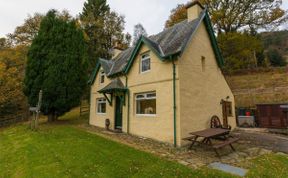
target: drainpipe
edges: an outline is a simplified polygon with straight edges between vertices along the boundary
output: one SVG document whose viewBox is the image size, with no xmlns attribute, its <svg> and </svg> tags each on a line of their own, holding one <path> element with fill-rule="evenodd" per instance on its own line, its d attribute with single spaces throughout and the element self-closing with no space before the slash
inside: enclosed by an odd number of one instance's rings
<svg viewBox="0 0 288 178">
<path fill-rule="evenodd" d="M 176 66 L 174 60 L 172 60 L 173 68 L 173 105 L 174 121 L 174 147 L 177 147 L 177 133 L 176 120 L 177 122 L 176 117 Z M 169 58 L 172 59 L 172 57 Z"/>
<path fill-rule="evenodd" d="M 128 104 L 127 109 L 128 110 L 127 113 L 127 134 L 129 134 L 130 130 L 130 90 L 128 88 L 128 79 L 127 75 L 125 75 L 126 81 L 125 87 L 127 88 L 128 99 L 128 103 L 126 104 Z"/>
</svg>

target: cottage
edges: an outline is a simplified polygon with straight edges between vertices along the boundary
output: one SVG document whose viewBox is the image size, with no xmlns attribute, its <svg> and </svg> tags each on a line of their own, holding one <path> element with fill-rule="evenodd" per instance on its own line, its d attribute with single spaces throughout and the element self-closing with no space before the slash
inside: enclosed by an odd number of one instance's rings
<svg viewBox="0 0 288 178">
<path fill-rule="evenodd" d="M 207 11 L 201 4 L 196 1 L 187 5 L 188 19 L 165 30 L 156 35 L 145 37 L 143 35 L 136 45 L 124 51 L 118 51 L 113 59 L 100 59 L 90 79 L 91 89 L 90 124 L 96 126 L 105 128 L 105 122 L 108 118 L 110 122 L 109 128 L 112 130 L 117 130 L 134 135 L 145 137 L 181 146 L 187 144 L 181 139 L 190 135 L 189 132 L 200 130 L 210 127 L 211 116 L 216 115 L 222 118 L 223 125 L 230 125 L 233 129 L 236 124 L 234 109 L 234 97 L 221 71 L 223 64 L 223 60 L 217 44 Z"/>
</svg>

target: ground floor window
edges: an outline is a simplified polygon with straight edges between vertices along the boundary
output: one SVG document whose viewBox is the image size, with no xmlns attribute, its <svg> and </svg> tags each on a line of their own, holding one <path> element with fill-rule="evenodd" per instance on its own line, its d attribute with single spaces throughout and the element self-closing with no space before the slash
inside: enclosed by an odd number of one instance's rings
<svg viewBox="0 0 288 178">
<path fill-rule="evenodd" d="M 97 108 L 96 109 L 98 114 L 105 114 L 106 112 L 106 99 L 104 98 L 99 98 L 101 99 L 97 99 L 96 103 L 97 101 Z"/>
<path fill-rule="evenodd" d="M 148 92 L 150 93 L 146 93 L 136 94 L 135 101 L 136 99 L 136 114 L 139 115 L 152 115 L 150 116 L 156 115 L 156 92 Z"/>
</svg>

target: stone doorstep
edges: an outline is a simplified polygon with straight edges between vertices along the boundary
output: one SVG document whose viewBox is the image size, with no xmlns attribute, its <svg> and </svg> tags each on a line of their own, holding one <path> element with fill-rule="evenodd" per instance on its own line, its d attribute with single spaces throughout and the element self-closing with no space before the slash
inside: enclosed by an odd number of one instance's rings
<svg viewBox="0 0 288 178">
<path fill-rule="evenodd" d="M 241 168 L 228 165 L 229 164 L 225 164 L 218 162 L 214 162 L 209 165 L 210 168 L 222 171 L 228 173 L 240 176 L 240 177 L 244 177 L 247 174 L 248 170 L 246 169 Z"/>
</svg>

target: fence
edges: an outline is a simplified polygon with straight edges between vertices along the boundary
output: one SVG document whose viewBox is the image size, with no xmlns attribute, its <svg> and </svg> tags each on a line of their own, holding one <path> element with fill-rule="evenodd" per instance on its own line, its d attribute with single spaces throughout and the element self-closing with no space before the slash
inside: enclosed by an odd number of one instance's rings
<svg viewBox="0 0 288 178">
<path fill-rule="evenodd" d="M 29 117 L 26 112 L 26 114 L 20 113 L 22 114 L 11 115 L 3 117 L 0 117 L 0 127 L 2 127 L 12 125 L 20 122 L 27 121 Z"/>
<path fill-rule="evenodd" d="M 90 106 L 88 100 L 82 100 L 80 104 L 80 116 L 84 115 L 88 113 L 89 113 L 90 109 Z"/>
</svg>

